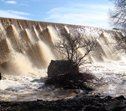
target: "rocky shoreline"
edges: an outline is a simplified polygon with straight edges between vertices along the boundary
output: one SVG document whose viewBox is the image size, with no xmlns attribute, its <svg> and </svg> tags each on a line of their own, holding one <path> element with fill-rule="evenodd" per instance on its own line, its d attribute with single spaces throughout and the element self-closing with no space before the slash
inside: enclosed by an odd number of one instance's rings
<svg viewBox="0 0 126 111">
<path fill-rule="evenodd" d="M 99 95 L 91 95 L 79 94 L 79 95 L 73 98 L 69 99 L 65 99 L 53 101 L 48 101 L 38 100 L 34 101 L 20 102 L 8 102 L 0 101 L 0 111 L 126 111 L 126 98 L 123 97 L 125 96 L 114 97 L 106 96 L 106 97 Z"/>
</svg>

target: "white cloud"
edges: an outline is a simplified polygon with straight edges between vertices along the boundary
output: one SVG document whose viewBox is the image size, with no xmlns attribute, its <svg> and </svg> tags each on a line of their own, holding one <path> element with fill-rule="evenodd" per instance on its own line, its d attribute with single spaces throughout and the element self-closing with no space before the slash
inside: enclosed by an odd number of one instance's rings
<svg viewBox="0 0 126 111">
<path fill-rule="evenodd" d="M 26 16 L 31 15 L 28 13 L 19 11 L 9 10 L 8 11 L 8 12 L 13 14 Z"/>
<path fill-rule="evenodd" d="M 17 4 L 17 0 L 1 0 L 4 2 L 10 4 Z"/>
<path fill-rule="evenodd" d="M 17 11 L 9 10 L 0 10 L 0 17 L 14 18 L 21 19 L 30 19 L 26 16 L 31 14 L 29 14 L 29 13 Z"/>
<path fill-rule="evenodd" d="M 109 27 L 109 9 L 113 6 L 110 4 L 103 5 L 97 4 L 72 4 L 66 7 L 60 7 L 54 8 L 49 11 L 48 10 L 47 17 L 44 19 L 49 21 L 60 22 L 65 23 L 82 25 L 91 26 L 107 28 Z"/>
<path fill-rule="evenodd" d="M 18 2 L 10 0 L 9 0 L 5 2 L 11 4 L 16 4 Z"/>
</svg>

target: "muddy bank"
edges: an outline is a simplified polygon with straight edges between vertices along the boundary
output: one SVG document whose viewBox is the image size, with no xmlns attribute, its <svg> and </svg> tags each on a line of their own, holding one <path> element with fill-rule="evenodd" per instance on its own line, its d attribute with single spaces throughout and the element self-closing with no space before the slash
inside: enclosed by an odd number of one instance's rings
<svg viewBox="0 0 126 111">
<path fill-rule="evenodd" d="M 118 96 L 120 97 L 113 98 L 109 96 L 105 97 L 97 95 L 93 96 L 85 95 L 86 94 L 81 94 L 71 99 L 65 99 L 54 101 L 44 101 L 40 100 L 24 102 L 0 102 L 0 111 L 126 111 L 126 99 L 122 96 Z"/>
</svg>

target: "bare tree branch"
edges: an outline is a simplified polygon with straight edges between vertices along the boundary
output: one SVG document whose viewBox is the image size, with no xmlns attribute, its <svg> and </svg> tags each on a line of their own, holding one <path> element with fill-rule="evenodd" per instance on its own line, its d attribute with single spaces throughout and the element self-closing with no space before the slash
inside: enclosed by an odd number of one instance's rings
<svg viewBox="0 0 126 111">
<path fill-rule="evenodd" d="M 77 64 L 78 66 L 82 65 L 86 61 L 85 57 L 92 51 L 95 46 L 96 48 L 96 43 L 97 43 L 95 39 L 92 37 L 91 36 L 89 40 L 89 37 L 83 36 L 76 30 L 74 31 L 76 32 L 68 33 L 64 31 L 63 30 L 61 35 L 64 37 L 62 37 L 63 39 L 64 40 L 60 41 L 55 45 L 57 49 L 60 53 L 64 55 L 64 59 L 71 60 Z M 79 49 L 80 51 L 81 49 L 85 51 L 82 55 L 82 53 L 80 53 Z"/>
<path fill-rule="evenodd" d="M 121 27 L 125 29 L 126 29 L 126 0 L 111 0 L 114 1 L 115 6 L 115 10 L 112 11 L 110 15 L 112 19 L 113 25 L 117 27 Z"/>
</svg>

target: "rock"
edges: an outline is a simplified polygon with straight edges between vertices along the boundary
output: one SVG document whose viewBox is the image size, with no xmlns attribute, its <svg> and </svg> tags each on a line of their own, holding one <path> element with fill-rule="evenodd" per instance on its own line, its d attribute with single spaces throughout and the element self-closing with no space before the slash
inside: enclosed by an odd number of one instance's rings
<svg viewBox="0 0 126 111">
<path fill-rule="evenodd" d="M 45 83 L 47 85 L 55 85 L 57 87 L 61 87 L 65 89 L 76 89 L 89 90 L 87 91 L 92 90 L 92 88 L 88 87 L 84 82 L 82 74 L 79 74 L 75 76 L 71 74 L 67 73 L 69 74 L 65 74 L 63 75 L 57 76 L 50 78 L 47 79 Z"/>
<path fill-rule="evenodd" d="M 126 99 L 124 98 L 125 99 L 118 97 L 122 100 L 119 101 L 118 102 L 116 98 L 109 98 L 108 97 L 102 98 L 98 96 L 93 96 L 82 94 L 73 98 L 67 99 L 63 99 L 51 101 L 38 100 L 34 101 L 25 101 L 19 102 L 21 101 L 15 102 L 17 101 L 10 102 L 0 101 L 0 111 L 126 111 Z M 109 99 L 107 100 L 106 100 L 107 98 Z"/>
<path fill-rule="evenodd" d="M 61 87 L 67 89 L 78 89 L 87 90 L 91 90 L 91 88 L 87 86 L 84 82 L 86 82 L 88 80 L 93 79 L 93 76 L 89 74 L 85 73 L 84 74 L 80 73 L 79 74 L 79 70 L 78 65 L 77 66 L 74 62 L 67 60 L 69 61 L 65 60 L 57 60 L 55 61 L 51 61 L 51 62 L 48 68 L 48 77 L 45 83 L 47 85 L 53 85 L 57 87 Z"/>
<path fill-rule="evenodd" d="M 0 72 L 0 81 L 2 78 L 2 74 Z"/>
<path fill-rule="evenodd" d="M 122 95 L 115 98 L 118 100 L 122 100 L 126 98 Z"/>
<path fill-rule="evenodd" d="M 78 65 L 76 65 L 73 61 L 69 60 L 55 60 L 57 61 L 52 60 L 48 67 L 48 73 L 47 71 L 48 77 L 52 77 L 50 78 L 55 77 L 65 74 L 68 74 L 69 73 L 74 75 L 79 73 L 79 69 Z"/>
</svg>

